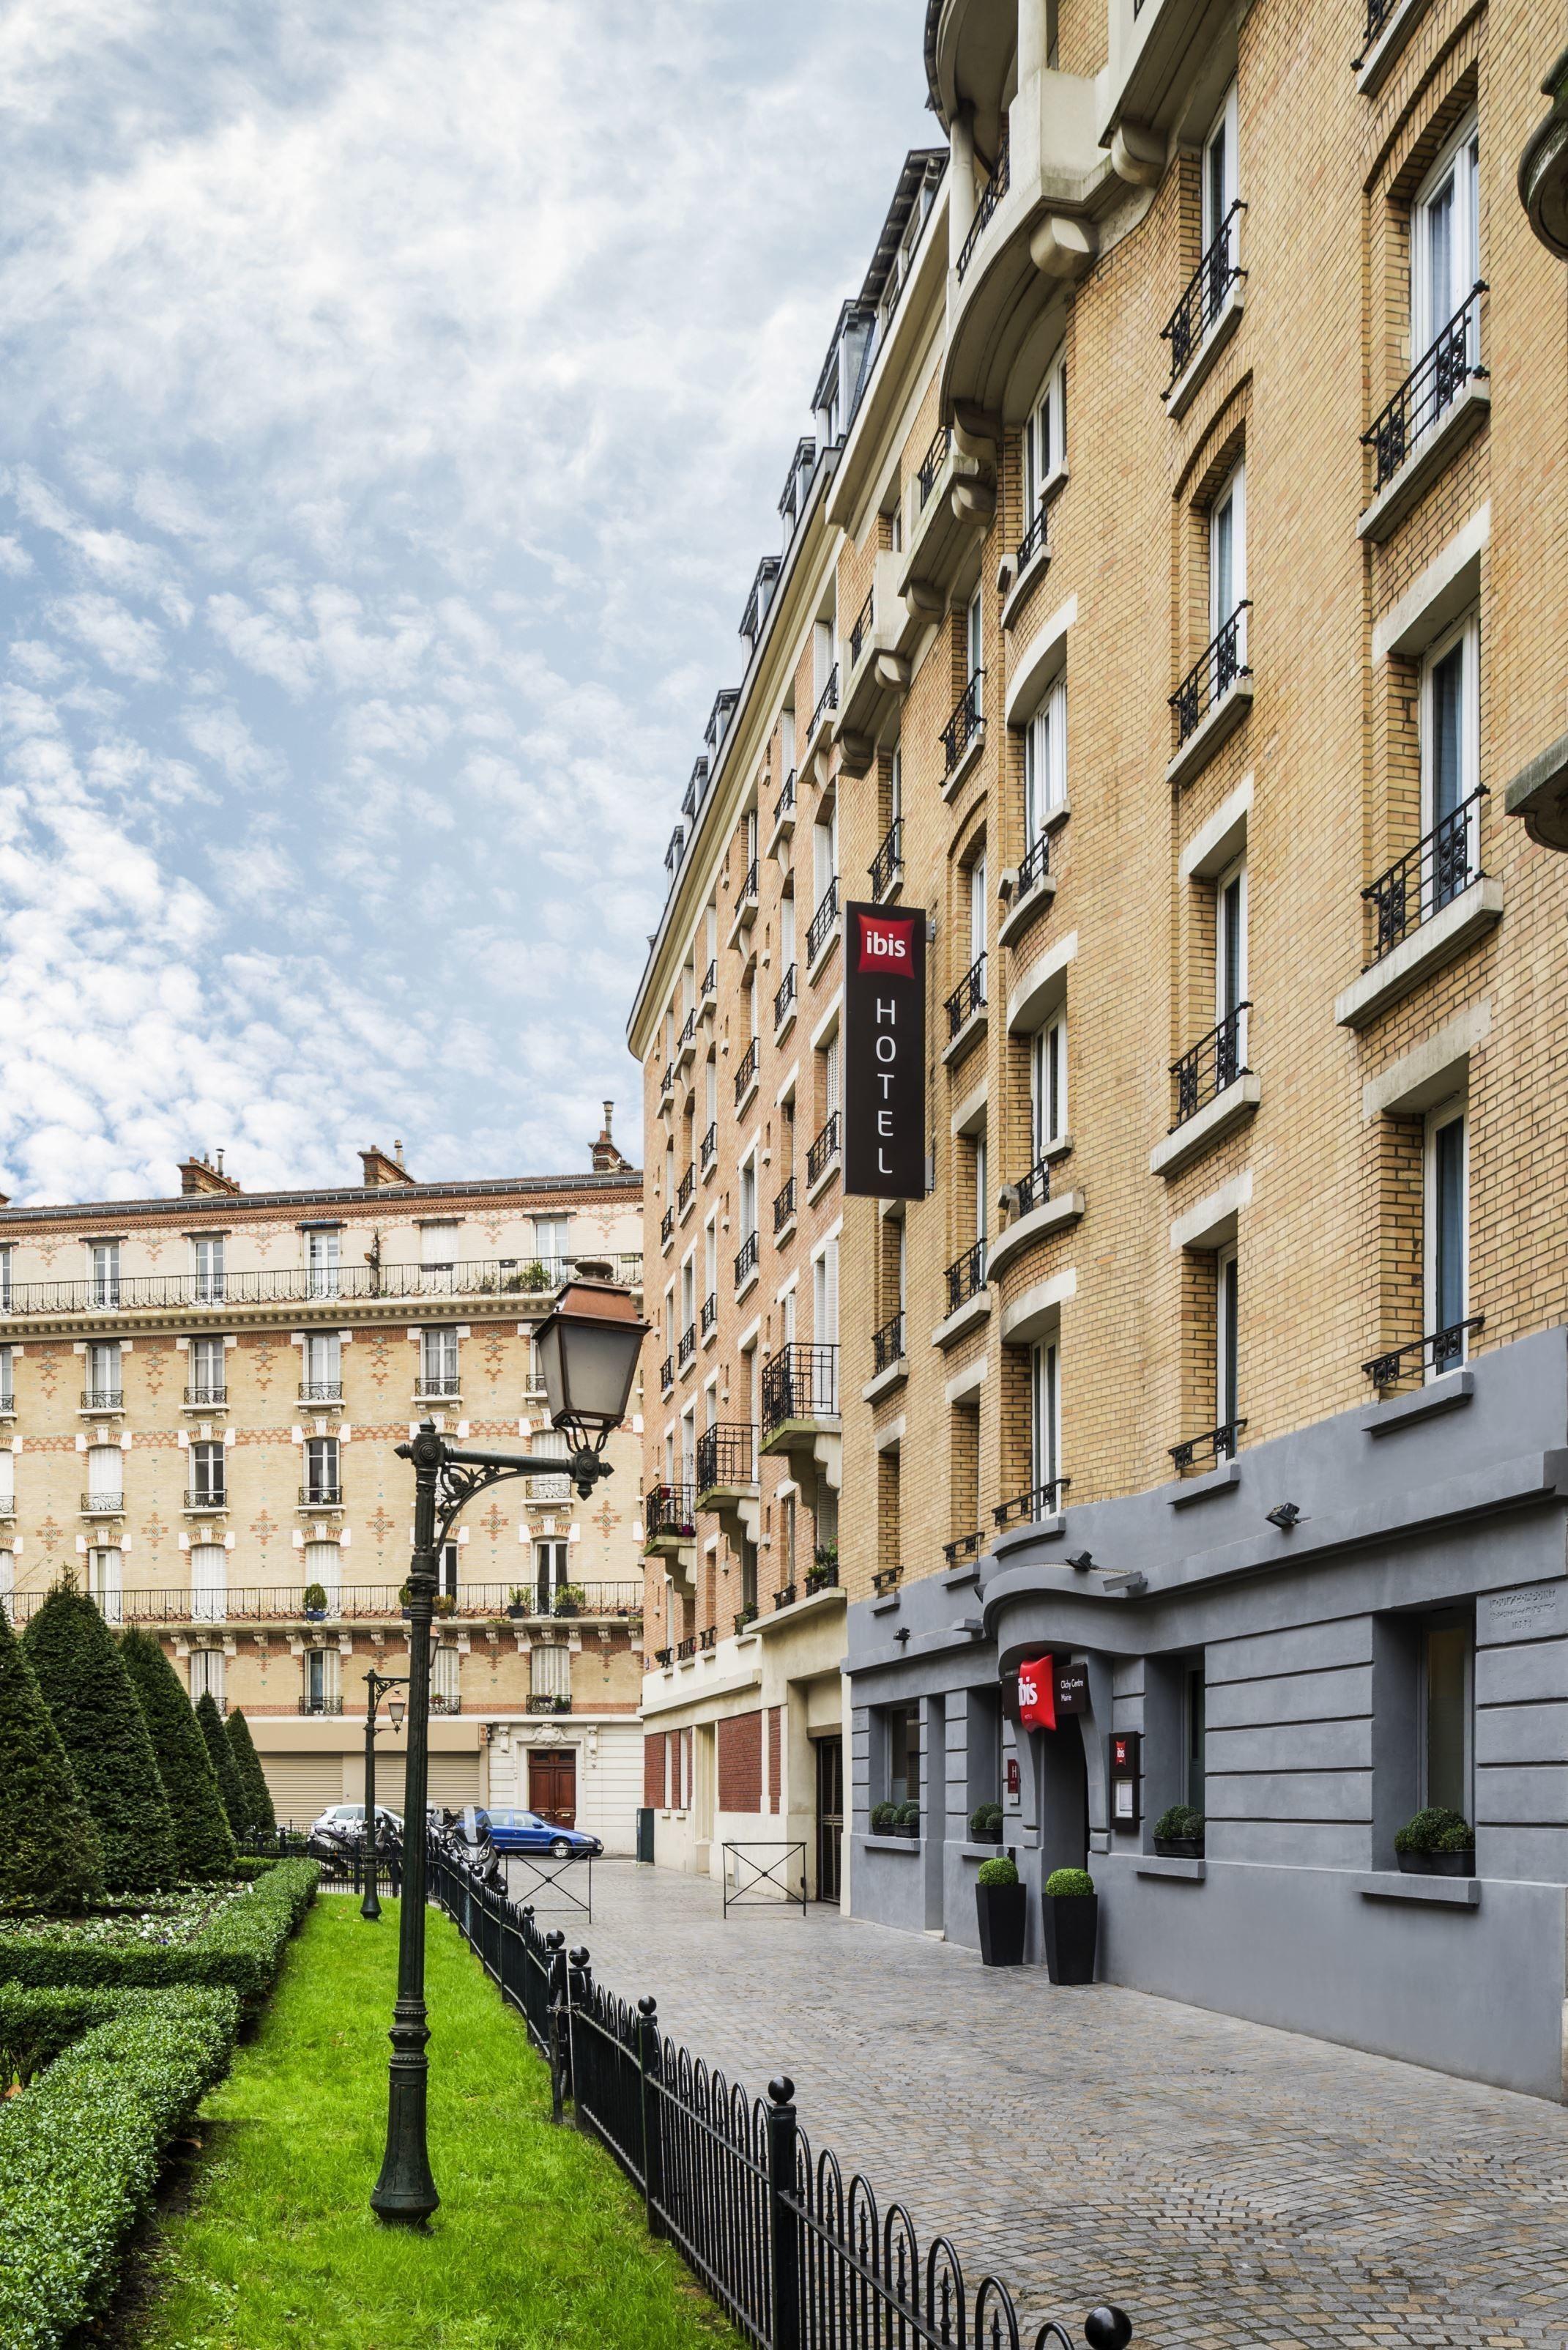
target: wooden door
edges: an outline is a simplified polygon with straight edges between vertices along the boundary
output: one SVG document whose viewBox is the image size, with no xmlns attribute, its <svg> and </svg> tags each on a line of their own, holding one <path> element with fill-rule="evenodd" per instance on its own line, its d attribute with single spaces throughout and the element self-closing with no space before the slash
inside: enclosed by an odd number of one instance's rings
<svg viewBox="0 0 1568 2350">
<path fill-rule="evenodd" d="M 529 1809 L 552 1825 L 566 1828 L 576 1825 L 576 1749 L 533 1751 L 529 1756 Z"/>
</svg>

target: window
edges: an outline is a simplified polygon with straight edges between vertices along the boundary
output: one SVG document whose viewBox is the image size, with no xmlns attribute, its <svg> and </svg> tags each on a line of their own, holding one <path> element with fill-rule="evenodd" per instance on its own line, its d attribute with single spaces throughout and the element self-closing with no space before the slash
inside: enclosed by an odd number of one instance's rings
<svg viewBox="0 0 1568 2350">
<path fill-rule="evenodd" d="M 89 1408 L 119 1409 L 122 1402 L 121 1370 L 121 1351 L 118 1341 L 89 1343 L 86 1357 L 88 1378 L 87 1400 Z"/>
<path fill-rule="evenodd" d="M 192 1544 L 190 1553 L 190 1564 L 192 1619 L 198 1622 L 223 1622 L 226 1607 L 226 1552 L 223 1544 Z"/>
<path fill-rule="evenodd" d="M 337 1228 L 311 1230 L 306 1234 L 306 1260 L 309 1295 L 314 1297 L 337 1296 L 339 1293 L 340 1233 Z"/>
<path fill-rule="evenodd" d="M 88 1590 L 107 1621 L 116 1623 L 122 1621 L 122 1557 L 119 1548 L 93 1548 L 88 1553 Z"/>
<path fill-rule="evenodd" d="M 1023 730 L 1025 847 L 1033 847 L 1054 813 L 1065 806 L 1067 795 L 1066 746 L 1066 689 L 1064 676 L 1054 683 Z"/>
<path fill-rule="evenodd" d="M 1468 888 L 1479 867 L 1477 787 L 1479 784 L 1479 629 L 1473 613 L 1440 639 L 1423 660 L 1420 678 L 1419 715 L 1423 833 L 1435 835 L 1430 856 L 1422 858 L 1422 919 L 1439 910 Z"/>
<path fill-rule="evenodd" d="M 431 1661 L 431 1695 L 438 1707 L 455 1711 L 459 1700 L 460 1656 L 456 1646 L 442 1642 L 433 1651 Z"/>
<path fill-rule="evenodd" d="M 1230 1428 L 1239 1419 L 1238 1375 L 1239 1296 L 1237 1251 L 1234 1244 L 1218 1251 L 1216 1261 L 1216 1425 Z"/>
<path fill-rule="evenodd" d="M 1235 1068 L 1239 1071 L 1246 1060 L 1246 1048 L 1247 928 L 1247 881 L 1245 862 L 1238 862 L 1220 877 L 1216 887 L 1215 910 L 1216 1025 L 1233 1024 Z"/>
<path fill-rule="evenodd" d="M 1065 465 L 1065 351 L 1059 351 L 1047 374 L 1045 383 L 1026 423 L 1023 437 L 1023 453 L 1026 521 L 1032 524 L 1050 488 Z"/>
<path fill-rule="evenodd" d="M 529 1490 L 532 1500 L 552 1503 L 565 1503 L 570 1499 L 570 1480 L 566 1474 L 547 1473 L 530 1478 Z M 530 1439 L 528 1448 L 531 1453 L 568 1461 L 571 1451 L 571 1441 L 566 1430 L 552 1429 L 541 1430 Z"/>
<path fill-rule="evenodd" d="M 554 1612 L 555 1600 L 568 1580 L 566 1542 L 557 1540 L 535 1542 L 534 1552 L 537 1606 L 540 1613 L 547 1615 Z"/>
<path fill-rule="evenodd" d="M 89 1275 L 93 1305 L 100 1306 L 118 1306 L 120 1302 L 120 1244 L 117 1240 L 88 1243 Z"/>
<path fill-rule="evenodd" d="M 428 1291 L 447 1291 L 454 1286 L 455 1265 L 458 1258 L 460 1226 L 454 1220 L 423 1223 L 421 1230 L 421 1264 L 424 1277 L 421 1286 Z"/>
<path fill-rule="evenodd" d="M 920 1796 L 919 1772 L 919 1717 L 918 1705 L 888 1707 L 884 1717 L 887 1746 L 887 1800 L 897 1804 L 908 1802 L 919 1804 Z"/>
<path fill-rule="evenodd" d="M 1210 641 L 1220 638 L 1246 597 L 1244 470 L 1239 463 L 1214 501 L 1210 513 Z M 1230 684 L 1245 660 L 1245 616 L 1236 624 L 1235 667 L 1228 667 L 1212 681 L 1215 699 Z"/>
<path fill-rule="evenodd" d="M 458 1596 L 461 1551 L 460 1544 L 455 1541 L 450 1541 L 441 1544 L 438 1563 L 438 1592 L 441 1596 L 455 1601 Z"/>
<path fill-rule="evenodd" d="M 303 1709 L 307 1713 L 337 1712 L 341 1710 L 340 1685 L 340 1658 L 336 1648 L 312 1648 L 305 1652 Z"/>
<path fill-rule="evenodd" d="M 1032 1135 L 1034 1164 L 1039 1162 L 1050 1149 L 1065 1139 L 1067 1133 L 1067 1045 L 1066 1014 L 1064 1009 L 1034 1034 L 1031 1046 Z"/>
<path fill-rule="evenodd" d="M 224 1447 L 219 1441 L 193 1442 L 189 1449 L 189 1480 L 188 1497 L 191 1503 L 212 1507 L 223 1507 L 225 1496 L 225 1468 Z"/>
<path fill-rule="evenodd" d="M 987 1136 L 983 1130 L 974 1136 L 971 1146 L 971 1169 L 974 1196 L 974 1236 L 977 1242 L 982 1242 L 988 1237 L 988 1207 L 989 1161 Z"/>
<path fill-rule="evenodd" d="M 13 1304 L 13 1244 L 0 1245 L 0 1307 L 9 1310 Z"/>
<path fill-rule="evenodd" d="M 9 1604 L 13 1595 L 15 1583 L 15 1555 L 10 1547 L 0 1549 L 0 1603 Z"/>
<path fill-rule="evenodd" d="M 570 1679 L 570 1650 L 563 1645 L 542 1644 L 533 1647 L 530 1656 L 530 1692 L 533 1697 L 569 1702 L 571 1690 Z"/>
<path fill-rule="evenodd" d="M 1450 139 L 1417 193 L 1411 217 L 1411 359 L 1423 358 L 1463 306 L 1480 277 L 1479 216 L 1479 136 L 1473 116 Z M 1479 355 L 1479 348 L 1467 355 L 1472 368 Z"/>
<path fill-rule="evenodd" d="M 305 1502 L 317 1505 L 335 1505 L 340 1499 L 338 1439 L 334 1436 L 306 1438 L 304 1445 Z"/>
<path fill-rule="evenodd" d="M 750 1157 L 742 1163 L 740 1172 L 740 1224 L 742 1242 L 752 1238 L 757 1232 L 757 1194 L 755 1159 Z"/>
<path fill-rule="evenodd" d="M 1424 1247 L 1427 1331 L 1432 1333 L 1454 1331 L 1468 1315 L 1468 1155 L 1465 1106 L 1451 1102 L 1428 1115 L 1426 1132 Z M 1452 1354 L 1436 1347 L 1428 1376 L 1434 1376 L 1463 1358 L 1464 1342 L 1461 1335 Z"/>
<path fill-rule="evenodd" d="M 826 1242 L 813 1263 L 813 1335 L 815 1342 L 821 1345 L 836 1344 L 838 1339 L 839 1284 L 838 1240 L 835 1238 Z"/>
<path fill-rule="evenodd" d="M 10 1345 L 0 1346 L 0 1411 L 10 1412 L 15 1409 L 14 1366 L 14 1350 Z"/>
<path fill-rule="evenodd" d="M 331 1402 L 341 1399 L 341 1340 L 338 1332 L 308 1334 L 305 1338 L 302 1352 L 303 1387 L 302 1401 Z"/>
<path fill-rule="evenodd" d="M 88 1450 L 87 1457 L 88 1508 L 119 1507 L 123 1497 L 123 1454 L 119 1445 L 94 1445 Z"/>
<path fill-rule="evenodd" d="M 1205 1810 L 1206 1675 L 1202 1660 L 1187 1665 L 1184 1677 L 1184 1745 L 1183 1801 L 1196 1812 Z"/>
<path fill-rule="evenodd" d="M 421 1338 L 421 1393 L 427 1397 L 455 1397 L 459 1392 L 459 1342 L 455 1327 L 447 1326 L 422 1329 Z"/>
<path fill-rule="evenodd" d="M 225 1349 L 222 1337 L 204 1336 L 192 1339 L 189 1351 L 190 1401 L 193 1404 L 222 1404 L 226 1399 Z"/>
<path fill-rule="evenodd" d="M 14 1514 L 16 1488 L 15 1476 L 15 1455 L 7 1445 L 0 1448 L 0 1519 L 8 1519 Z"/>
<path fill-rule="evenodd" d="M 569 1253 L 569 1216 L 563 1214 L 536 1215 L 533 1220 L 534 1243 L 536 1258 L 547 1263 L 558 1263 L 566 1259 Z"/>
<path fill-rule="evenodd" d="M 1036 1489 L 1054 1482 L 1060 1475 L 1060 1409 L 1058 1343 L 1054 1340 L 1039 1342 L 1030 1348 L 1031 1483 Z"/>
<path fill-rule="evenodd" d="M 225 1703 L 224 1682 L 225 1658 L 222 1648 L 199 1648 L 192 1651 L 189 1659 L 189 1690 L 192 1707 L 205 1695 L 211 1695 L 221 1711 Z"/>
<path fill-rule="evenodd" d="M 1420 1720 L 1420 1807 L 1443 1806 L 1472 1820 L 1472 1768 L 1473 1638 L 1471 1626 L 1462 1619 L 1434 1618 L 1422 1628 L 1419 1691 Z"/>
<path fill-rule="evenodd" d="M 1237 138 L 1237 92 L 1232 82 L 1205 141 L 1203 149 L 1201 245 L 1207 255 L 1226 225 L 1238 195 Z M 1233 256 L 1226 248 L 1234 244 L 1234 222 L 1231 223 L 1231 233 L 1215 257 L 1214 278 L 1220 300 L 1228 285 Z"/>
<path fill-rule="evenodd" d="M 206 1304 L 223 1302 L 224 1295 L 224 1236 L 216 1235 L 209 1237 L 196 1237 L 193 1243 L 196 1302 Z"/>
<path fill-rule="evenodd" d="M 986 886 L 987 866 L 983 852 L 974 859 L 968 871 L 969 954 L 971 967 L 985 954 L 987 921 Z"/>
</svg>

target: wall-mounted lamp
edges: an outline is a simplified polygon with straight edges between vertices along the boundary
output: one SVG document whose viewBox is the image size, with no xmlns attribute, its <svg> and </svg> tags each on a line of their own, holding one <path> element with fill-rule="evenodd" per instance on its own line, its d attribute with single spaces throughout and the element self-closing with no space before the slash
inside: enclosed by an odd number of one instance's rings
<svg viewBox="0 0 1568 2350">
<path fill-rule="evenodd" d="M 1282 1532 L 1292 1531 L 1303 1515 L 1300 1506 L 1289 1501 L 1278 1505 L 1266 1513 L 1266 1521 Z"/>
<path fill-rule="evenodd" d="M 1079 1553 L 1068 1555 L 1066 1562 L 1071 1567 L 1080 1572 L 1085 1572 L 1091 1569 L 1095 1563 L 1091 1553 L 1086 1548 Z"/>
</svg>

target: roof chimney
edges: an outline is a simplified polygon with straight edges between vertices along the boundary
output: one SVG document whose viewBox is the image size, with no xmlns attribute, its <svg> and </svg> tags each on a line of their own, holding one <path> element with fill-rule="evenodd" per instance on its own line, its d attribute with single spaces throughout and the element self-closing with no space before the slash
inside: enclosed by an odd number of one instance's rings
<svg viewBox="0 0 1568 2350">
<path fill-rule="evenodd" d="M 193 1154 L 180 1165 L 182 1195 L 236 1195 L 242 1191 L 241 1184 L 223 1172 L 223 1154 L 220 1150 L 215 1166 L 206 1155 L 198 1158 Z"/>
<path fill-rule="evenodd" d="M 629 1164 L 613 1142 L 612 1132 L 613 1101 L 606 1100 L 603 1105 L 604 1123 L 600 1136 L 591 1148 L 591 1165 L 595 1173 L 615 1173 L 629 1168 Z"/>
<path fill-rule="evenodd" d="M 363 1170 L 362 1181 L 366 1188 L 381 1188 L 411 1184 L 414 1180 L 402 1165 L 402 1145 L 400 1139 L 395 1147 L 396 1155 L 389 1157 L 378 1145 L 359 1151 Z"/>
</svg>

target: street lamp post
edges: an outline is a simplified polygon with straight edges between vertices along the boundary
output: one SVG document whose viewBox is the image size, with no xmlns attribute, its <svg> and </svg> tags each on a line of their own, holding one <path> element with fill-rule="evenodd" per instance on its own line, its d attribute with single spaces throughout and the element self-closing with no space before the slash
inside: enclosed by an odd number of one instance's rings
<svg viewBox="0 0 1568 2350">
<path fill-rule="evenodd" d="M 379 1817 L 377 1803 L 374 1737 L 378 1734 L 377 1712 L 381 1696 L 389 1690 L 407 1686 L 406 1677 L 381 1676 L 373 1668 L 364 1676 L 368 1690 L 365 1764 L 365 1795 L 366 1837 L 369 1865 L 366 1887 L 361 1906 L 362 1919 L 379 1922 L 381 1914 L 378 1890 L 379 1857 Z M 401 1727 L 405 1708 L 402 1700 L 395 1698 L 389 1700 L 389 1716 L 394 1733 Z"/>
<path fill-rule="evenodd" d="M 425 1901 L 431 1639 L 440 1549 L 467 1503 L 492 1484 L 520 1476 L 561 1474 L 560 1456 L 492 1453 L 451 1445 L 428 1419 L 398 1452 L 415 1471 L 414 1543 L 409 1581 L 410 1663 L 403 1873 L 400 1924 L 398 1991 L 390 2033 L 388 2129 L 381 2172 L 370 2197 L 371 2208 L 384 2220 L 423 2224 L 440 2203 L 427 2151 L 428 2024 L 424 1991 Z M 602 1454 L 609 1435 L 623 1421 L 648 1325 L 639 1317 L 631 1295 L 582 1263 L 538 1332 L 537 1346 L 553 1424 L 575 1440 L 566 1471 L 584 1499 L 613 1468 Z"/>
</svg>

